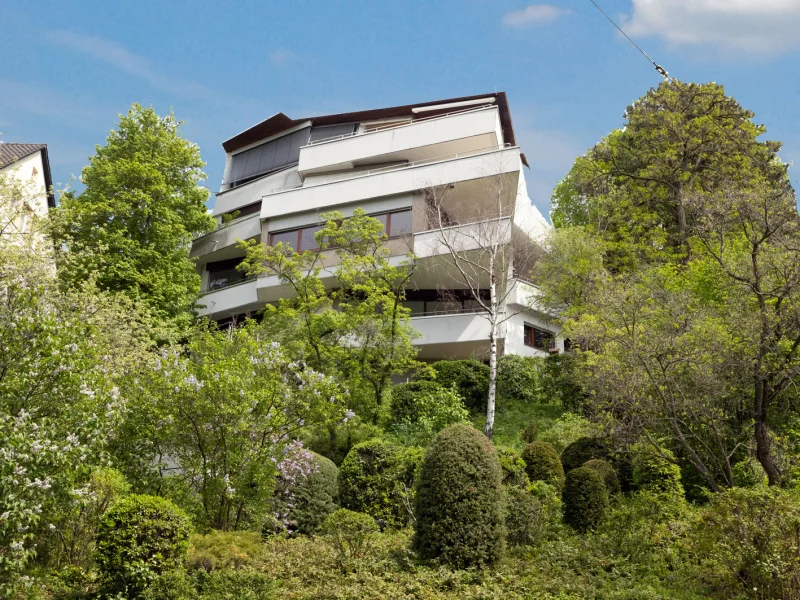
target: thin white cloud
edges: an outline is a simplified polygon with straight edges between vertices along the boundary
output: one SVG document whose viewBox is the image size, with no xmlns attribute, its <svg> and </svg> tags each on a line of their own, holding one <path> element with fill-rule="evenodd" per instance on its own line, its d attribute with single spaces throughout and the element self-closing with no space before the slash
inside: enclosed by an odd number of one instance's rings
<svg viewBox="0 0 800 600">
<path fill-rule="evenodd" d="M 49 41 L 84 54 L 98 61 L 107 63 L 119 70 L 146 81 L 158 89 L 191 97 L 198 97 L 205 96 L 210 92 L 206 87 L 194 82 L 168 77 L 158 72 L 153 66 L 149 60 L 130 51 L 113 41 L 104 38 L 65 31 L 51 31 L 46 35 Z"/>
<path fill-rule="evenodd" d="M 534 4 L 517 11 L 512 11 L 505 14 L 502 19 L 504 26 L 512 28 L 518 28 L 533 27 L 552 23 L 561 17 L 571 14 L 572 11 L 547 4 Z"/>
<path fill-rule="evenodd" d="M 296 59 L 296 55 L 290 51 L 285 49 L 281 49 L 273 51 L 269 55 L 269 59 L 270 63 L 274 66 L 282 66 Z"/>
<path fill-rule="evenodd" d="M 659 37 L 674 46 L 713 47 L 721 50 L 764 55 L 775 55 L 800 47 L 800 2 L 796 0 L 632 0 L 632 11 L 623 24 L 629 35 Z"/>
</svg>

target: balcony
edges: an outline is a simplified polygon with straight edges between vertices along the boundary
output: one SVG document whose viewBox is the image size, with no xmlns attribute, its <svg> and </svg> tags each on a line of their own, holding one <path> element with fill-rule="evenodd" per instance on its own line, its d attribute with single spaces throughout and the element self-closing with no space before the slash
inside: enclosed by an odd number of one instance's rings
<svg viewBox="0 0 800 600">
<path fill-rule="evenodd" d="M 248 182 L 242 185 L 216 194 L 216 200 L 212 214 L 216 216 L 227 213 L 259 201 L 261 197 L 272 192 L 275 188 L 284 188 L 302 184 L 295 164 L 289 167 Z"/>
<path fill-rule="evenodd" d="M 198 315 L 216 319 L 221 319 L 233 315 L 249 312 L 263 308 L 263 303 L 259 303 L 257 292 L 257 279 L 248 279 L 203 294 L 197 303 L 203 307 L 198 309 Z"/>
<path fill-rule="evenodd" d="M 415 255 L 421 259 L 450 254 L 449 246 L 453 247 L 459 253 L 479 250 L 489 244 L 501 244 L 510 243 L 512 232 L 511 217 L 505 217 L 450 227 L 439 230 L 432 230 L 415 233 L 413 245 Z"/>
<path fill-rule="evenodd" d="M 194 240 L 190 254 L 191 258 L 201 258 L 234 245 L 237 240 L 244 240 L 261 236 L 261 225 L 259 214 L 253 214 L 230 222 L 219 227 L 215 230 Z"/>
<path fill-rule="evenodd" d="M 463 155 L 459 154 L 360 172 L 352 177 L 306 186 L 273 190 L 273 193 L 263 196 L 261 218 L 266 219 L 293 213 L 326 209 L 339 205 L 364 201 L 370 199 L 407 193 L 433 186 L 445 185 L 485 178 L 495 175 L 513 174 L 517 177 L 521 167 L 519 147 L 496 146 Z M 516 192 L 516 180 L 513 187 Z"/>
<path fill-rule="evenodd" d="M 312 143 L 301 148 L 298 169 L 301 176 L 316 172 L 349 169 L 365 161 L 376 162 L 407 161 L 412 162 L 450 154 L 463 153 L 501 144 L 503 141 L 497 106 L 487 105 L 442 115 L 420 119 L 406 123 L 372 131 L 347 135 Z"/>
</svg>

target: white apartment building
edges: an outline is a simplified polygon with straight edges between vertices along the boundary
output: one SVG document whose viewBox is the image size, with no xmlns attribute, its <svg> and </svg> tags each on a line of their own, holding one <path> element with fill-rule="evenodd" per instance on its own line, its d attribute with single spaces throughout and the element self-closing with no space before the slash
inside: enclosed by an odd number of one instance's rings
<svg viewBox="0 0 800 600">
<path fill-rule="evenodd" d="M 30 236 L 36 220 L 46 215 L 49 209 L 55 207 L 55 198 L 51 192 L 52 182 L 47 148 L 46 144 L 5 143 L 0 141 L 0 178 L 5 179 L 8 188 L 14 187 L 14 197 L 0 198 L 0 234 L 8 240 L 21 242 Z"/>
<path fill-rule="evenodd" d="M 335 209 L 346 216 L 359 207 L 384 223 L 393 257 L 400 261 L 411 249 L 419 262 L 406 296 L 422 359 L 463 358 L 487 358 L 489 326 L 465 286 L 447 275 L 447 250 L 441 247 L 428 216 L 426 192 L 435 187 L 448 190 L 448 209 L 462 224 L 479 221 L 487 180 L 502 178 L 506 221 L 514 235 L 522 235 L 534 245 L 550 226 L 528 199 L 523 169 L 527 162 L 516 142 L 506 94 L 502 92 L 408 105 L 297 119 L 279 113 L 222 143 L 227 163 L 213 211 L 219 227 L 194 241 L 191 252 L 203 282 L 200 314 L 217 321 L 253 313 L 289 294 L 274 276 L 248 279 L 235 267 L 244 258 L 236 240 L 253 239 L 268 244 L 284 241 L 299 251 L 314 249 L 321 214 Z M 523 278 L 510 281 L 514 287 L 505 308 L 508 318 L 500 328 L 501 352 L 538 356 L 564 349 L 555 325 L 535 305 L 535 288 Z M 526 273 L 527 269 L 514 267 L 515 272 Z"/>
</svg>

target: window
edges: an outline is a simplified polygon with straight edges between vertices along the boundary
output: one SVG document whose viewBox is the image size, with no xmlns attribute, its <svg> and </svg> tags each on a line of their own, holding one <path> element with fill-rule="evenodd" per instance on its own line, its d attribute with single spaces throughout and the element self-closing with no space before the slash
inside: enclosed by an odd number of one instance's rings
<svg viewBox="0 0 800 600">
<path fill-rule="evenodd" d="M 292 249 L 297 250 L 299 246 L 299 230 L 292 230 L 288 231 L 273 233 L 270 235 L 271 239 L 270 245 L 274 246 L 281 242 L 290 246 Z"/>
<path fill-rule="evenodd" d="M 525 324 L 524 329 L 524 341 L 525 345 L 544 351 L 548 351 L 555 347 L 555 341 L 553 333 Z"/>
<path fill-rule="evenodd" d="M 221 288 L 226 286 L 246 279 L 245 273 L 235 268 L 243 261 L 243 257 L 226 260 L 211 262 L 206 265 L 206 269 L 209 274 L 208 287 L 209 291 Z"/>
<path fill-rule="evenodd" d="M 318 248 L 319 246 L 315 238 L 315 234 L 323 229 L 323 226 L 314 226 L 301 229 L 300 232 L 300 251 L 313 250 Z"/>
<path fill-rule="evenodd" d="M 387 216 L 389 221 L 387 231 L 387 235 L 390 237 L 397 237 L 409 235 L 412 233 L 412 214 L 411 209 L 399 212 L 391 213 Z"/>
<path fill-rule="evenodd" d="M 298 162 L 300 149 L 302 146 L 306 145 L 309 139 L 311 128 L 307 127 L 238 153 L 231 156 L 231 166 L 228 178 L 225 182 L 234 186 L 242 184 L 255 178 L 278 170 Z"/>
</svg>

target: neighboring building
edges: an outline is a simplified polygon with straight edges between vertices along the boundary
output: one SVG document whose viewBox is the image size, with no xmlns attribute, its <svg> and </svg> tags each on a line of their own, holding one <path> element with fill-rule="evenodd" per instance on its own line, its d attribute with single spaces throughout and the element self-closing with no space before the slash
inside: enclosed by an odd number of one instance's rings
<svg viewBox="0 0 800 600">
<path fill-rule="evenodd" d="M 0 176 L 7 177 L 16 190 L 13 198 L 0 198 L 2 214 L 0 214 L 0 234 L 9 238 L 22 240 L 33 231 L 36 219 L 46 216 L 49 208 L 55 207 L 55 199 L 52 193 L 52 182 L 47 148 L 46 144 L 0 143 Z"/>
<path fill-rule="evenodd" d="M 420 260 L 406 302 L 412 310 L 412 323 L 422 336 L 413 343 L 419 346 L 421 359 L 487 357 L 489 323 L 477 313 L 465 289 L 442 290 L 442 253 L 428 222 L 425 191 L 433 185 L 449 187 L 451 210 L 469 214 L 480 201 L 480 183 L 496 172 L 506 178 L 510 223 L 534 242 L 549 228 L 545 220 L 528 199 L 522 167 L 528 164 L 516 142 L 505 92 L 409 105 L 299 119 L 277 114 L 224 142 L 227 166 L 213 212 L 219 223 L 218 229 L 195 240 L 191 251 L 203 281 L 202 314 L 219 321 L 254 312 L 288 294 L 274 276 L 248 280 L 236 268 L 244 254 L 236 245 L 236 239 L 255 239 L 266 243 L 287 242 L 300 251 L 313 248 L 320 214 L 335 209 L 346 216 L 359 207 L 384 222 L 389 238 L 388 244 L 399 261 L 411 248 Z M 501 350 L 507 353 L 533 355 L 564 349 L 546 315 L 530 307 L 534 287 L 520 280 L 507 310 L 517 313 L 503 325 Z"/>
</svg>

